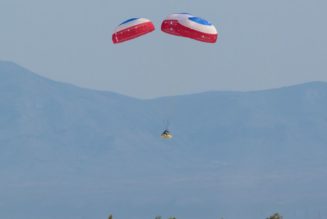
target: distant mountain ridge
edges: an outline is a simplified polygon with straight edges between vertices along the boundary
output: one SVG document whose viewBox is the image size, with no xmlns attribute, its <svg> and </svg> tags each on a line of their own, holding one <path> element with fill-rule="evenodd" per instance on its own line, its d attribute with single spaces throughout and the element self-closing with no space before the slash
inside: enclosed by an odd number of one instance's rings
<svg viewBox="0 0 327 219">
<path fill-rule="evenodd" d="M 327 215 L 327 190 L 325 186 L 327 182 L 327 82 L 315 82 L 269 90 L 245 92 L 225 92 L 221 91 L 144 100 L 104 91 L 96 91 L 50 80 L 37 75 L 11 62 L 0 62 L 0 195 L 0 218 L 50 218 L 106 218 L 110 211 L 119 218 L 151 218 L 159 214 L 165 217 L 173 215 L 179 218 L 238 218 L 264 218 L 279 210 L 287 218 L 305 218 L 309 215 Z M 166 120 L 170 120 L 170 128 L 175 136 L 170 142 L 159 138 L 166 125 Z"/>
</svg>

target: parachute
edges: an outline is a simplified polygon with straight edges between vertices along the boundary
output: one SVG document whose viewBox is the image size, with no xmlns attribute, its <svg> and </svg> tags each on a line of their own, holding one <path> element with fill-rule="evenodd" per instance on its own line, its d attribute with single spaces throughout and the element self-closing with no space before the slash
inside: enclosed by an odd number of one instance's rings
<svg viewBox="0 0 327 219">
<path fill-rule="evenodd" d="M 168 34 L 187 38 L 208 43 L 216 43 L 218 37 L 218 33 L 214 25 L 208 21 L 204 19 L 197 17 L 187 13 L 175 13 L 177 14 L 172 14 L 162 21 L 161 28 L 162 31 Z M 149 20 L 145 18 L 132 18 L 127 20 L 122 23 L 117 27 L 112 35 L 112 42 L 115 44 L 120 43 L 134 39 L 141 36 L 149 33 L 155 30 L 153 23 Z M 164 139 L 169 139 L 173 138 L 173 134 L 168 130 L 168 124 L 167 127 L 162 133 L 161 136 Z"/>
<path fill-rule="evenodd" d="M 154 31 L 155 27 L 151 21 L 145 18 L 132 18 L 125 21 L 118 26 L 115 30 L 112 36 L 112 40 L 114 44 L 121 43 L 136 38 Z"/>
<path fill-rule="evenodd" d="M 207 21 L 203 19 L 192 15 L 187 13 L 178 13 L 176 14 L 171 14 L 162 22 L 161 27 L 162 31 L 168 34 L 189 38 L 200 41 L 208 43 L 215 43 L 218 37 L 218 33 L 214 25 Z"/>
</svg>

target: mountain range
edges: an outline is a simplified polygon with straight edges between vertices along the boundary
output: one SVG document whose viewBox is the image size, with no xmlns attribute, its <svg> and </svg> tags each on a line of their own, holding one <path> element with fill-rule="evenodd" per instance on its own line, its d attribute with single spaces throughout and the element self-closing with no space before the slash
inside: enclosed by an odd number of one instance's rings
<svg viewBox="0 0 327 219">
<path fill-rule="evenodd" d="M 115 219 L 131 217 L 138 219 L 153 218 L 159 215 L 163 218 L 174 216 L 179 219 L 212 218 L 265 218 L 277 211 L 286 218 L 323 218 L 327 216 L 327 82 L 312 82 L 286 87 L 266 90 L 242 92 L 232 91 L 216 91 L 151 99 L 137 99 L 112 92 L 91 90 L 44 78 L 14 63 L 1 61 L 0 66 L 0 218 L 13 219 L 89 219 L 106 218 L 112 213 Z M 160 134 L 168 126 L 175 137 L 169 140 L 161 139 Z"/>
</svg>

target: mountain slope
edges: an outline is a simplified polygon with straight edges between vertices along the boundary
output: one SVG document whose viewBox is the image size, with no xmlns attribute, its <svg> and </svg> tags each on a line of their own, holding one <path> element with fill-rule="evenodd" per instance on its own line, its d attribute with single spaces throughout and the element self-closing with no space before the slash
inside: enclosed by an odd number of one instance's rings
<svg viewBox="0 0 327 219">
<path fill-rule="evenodd" d="M 325 186 L 327 182 L 326 136 L 327 124 L 327 83 L 315 82 L 277 89 L 251 92 L 213 92 L 148 100 L 140 100 L 113 93 L 85 89 L 43 78 L 11 62 L 0 62 L 0 195 L 0 218 L 104 218 L 111 212 L 118 217 L 150 218 L 160 214 L 164 217 L 173 215 L 179 218 L 215 217 L 236 218 L 263 218 L 275 211 L 280 211 L 287 217 L 306 218 L 310 215 L 326 214 L 327 192 Z M 168 118 L 175 137 L 170 141 L 161 140 L 159 136 Z"/>
</svg>

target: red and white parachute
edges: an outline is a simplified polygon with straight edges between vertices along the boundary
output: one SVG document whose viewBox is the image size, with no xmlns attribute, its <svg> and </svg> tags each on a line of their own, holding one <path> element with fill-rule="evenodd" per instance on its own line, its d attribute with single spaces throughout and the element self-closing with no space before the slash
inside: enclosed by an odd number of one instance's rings
<svg viewBox="0 0 327 219">
<path fill-rule="evenodd" d="M 161 30 L 166 33 L 173 35 L 190 38 L 196 40 L 208 43 L 215 43 L 218 37 L 218 33 L 214 25 L 207 21 L 203 19 L 192 15 L 187 13 L 179 13 L 175 14 L 171 14 L 162 22 L 161 26 Z"/>
<path fill-rule="evenodd" d="M 112 36 L 112 40 L 114 44 L 123 42 L 136 38 L 154 31 L 155 27 L 151 21 L 145 18 L 132 18 L 125 21 L 118 26 L 115 30 Z"/>
</svg>

